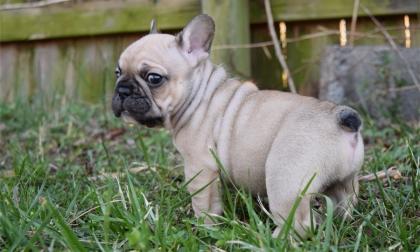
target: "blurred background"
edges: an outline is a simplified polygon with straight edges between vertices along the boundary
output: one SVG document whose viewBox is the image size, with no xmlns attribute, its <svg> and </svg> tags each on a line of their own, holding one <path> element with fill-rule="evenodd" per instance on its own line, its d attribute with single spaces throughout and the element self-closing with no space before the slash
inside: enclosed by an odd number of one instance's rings
<svg viewBox="0 0 420 252">
<path fill-rule="evenodd" d="M 64 101 L 75 100 L 91 103 L 107 103 L 114 86 L 114 71 L 118 56 L 127 45 L 148 33 L 150 21 L 156 18 L 160 32 L 175 34 L 193 17 L 202 12 L 210 15 L 216 20 L 216 35 L 212 55 L 214 62 L 225 66 L 233 75 L 252 80 L 262 89 L 289 90 L 289 76 L 293 79 L 298 93 L 358 106 L 373 116 L 385 113 L 398 113 L 409 119 L 418 119 L 420 103 L 420 52 L 418 48 L 420 43 L 419 20 L 420 0 L 271 0 L 270 5 L 277 39 L 290 71 L 283 71 L 273 47 L 274 42 L 269 32 L 264 0 L 202 0 L 0 0 L 0 102 L 8 102 L 18 99 L 28 100 L 39 99 L 44 101 L 59 97 Z"/>
</svg>

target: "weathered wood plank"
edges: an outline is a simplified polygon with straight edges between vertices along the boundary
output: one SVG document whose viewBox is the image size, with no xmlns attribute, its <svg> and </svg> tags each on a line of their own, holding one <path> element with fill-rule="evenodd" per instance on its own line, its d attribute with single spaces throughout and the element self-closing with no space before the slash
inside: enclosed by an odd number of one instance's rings
<svg viewBox="0 0 420 252">
<path fill-rule="evenodd" d="M 200 12 L 200 6 L 197 0 L 183 0 L 173 1 L 165 0 L 155 4 L 151 1 L 101 1 L 67 4 L 42 8 L 29 9 L 5 11 L 0 11 L 0 41 L 34 40 L 39 39 L 84 36 L 145 31 L 149 29 L 150 21 L 154 18 L 158 19 L 158 25 L 159 29 L 172 29 L 181 27 L 193 17 Z"/>
<path fill-rule="evenodd" d="M 280 0 L 271 0 L 273 18 L 278 21 L 294 21 L 317 20 L 324 19 L 347 18 L 352 16 L 354 0 Z M 381 1 L 373 0 L 361 0 L 360 3 L 370 10 L 373 15 L 378 16 L 392 15 L 411 14 L 417 14 L 419 11 L 419 0 L 385 0 Z M 251 1 L 251 5 L 250 7 L 252 11 L 251 20 L 252 23 L 257 23 L 266 22 L 266 18 L 263 3 L 263 1 Z M 358 16 L 362 17 L 367 16 L 362 10 L 359 10 Z"/>
<path fill-rule="evenodd" d="M 132 32 L 145 31 L 149 28 L 149 23 L 152 18 L 158 19 L 160 29 L 179 29 L 194 16 L 201 12 L 200 2 L 196 0 L 162 0 L 155 4 L 152 0 L 128 1 L 101 1 L 68 3 L 41 8 L 4 11 L 0 11 L 0 41 L 4 42 L 9 41 L 30 40 L 52 38 L 87 36 L 105 34 L 128 33 Z M 292 1 L 286 0 L 272 0 L 273 15 L 275 20 L 294 21 L 351 17 L 354 0 L 296 0 Z M 386 0 L 378 2 L 377 0 L 361 0 L 362 4 L 368 8 L 375 15 L 418 14 L 418 0 Z M 252 24 L 265 22 L 266 18 L 262 1 L 250 0 L 250 19 Z M 359 16 L 366 16 L 363 12 L 359 10 Z M 219 2 L 224 5 L 224 0 Z M 242 4 L 240 0 L 237 4 Z"/>
<path fill-rule="evenodd" d="M 250 44 L 249 9 L 248 0 L 240 0 L 242 1 L 232 0 L 221 1 L 215 0 L 202 1 L 202 6 L 203 12 L 213 17 L 216 25 L 216 32 L 213 44 L 214 47 L 221 45 L 244 44 Z M 250 49 L 221 49 L 221 50 L 212 50 L 212 60 L 217 64 L 224 64 L 228 71 L 237 75 L 249 77 L 250 75 Z"/>
<path fill-rule="evenodd" d="M 84 38 L 41 41 L 34 41 L 30 43 L 8 43 L 0 46 L 0 101 L 9 101 L 17 99 L 39 99 L 47 102 L 57 96 L 69 99 L 78 99 L 88 102 L 97 103 L 110 98 L 115 85 L 114 71 L 118 57 L 122 50 L 142 35 L 127 34 L 122 36 L 106 36 L 91 38 Z"/>
</svg>

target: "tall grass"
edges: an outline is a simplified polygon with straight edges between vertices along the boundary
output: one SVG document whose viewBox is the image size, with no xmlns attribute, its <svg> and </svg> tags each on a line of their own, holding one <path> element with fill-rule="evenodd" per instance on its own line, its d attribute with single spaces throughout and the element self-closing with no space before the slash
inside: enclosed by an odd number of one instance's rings
<svg viewBox="0 0 420 252">
<path fill-rule="evenodd" d="M 254 198 L 245 191 L 223 183 L 225 212 L 223 216 L 214 217 L 215 225 L 203 225 L 203 219 L 194 218 L 186 186 L 188 182 L 183 180 L 182 161 L 172 145 L 168 134 L 163 130 L 152 130 L 136 127 L 128 127 L 112 117 L 104 108 L 75 102 L 70 104 L 59 102 L 48 104 L 18 102 L 0 105 L 0 246 L 4 250 L 51 250 L 91 251 L 129 250 L 148 251 L 246 250 L 267 251 L 310 250 L 321 251 L 399 250 L 412 251 L 419 250 L 420 225 L 419 176 L 420 130 L 401 123 L 392 124 L 385 128 L 377 128 L 373 122 L 367 123 L 364 133 L 367 146 L 366 158 L 362 173 L 376 172 L 396 165 L 403 177 L 362 183 L 358 206 L 354 209 L 353 218 L 345 220 L 333 216 L 331 202 L 327 198 L 324 210 L 319 210 L 324 217 L 324 222 L 315 228 L 308 239 L 300 239 L 288 225 L 277 239 L 271 235 L 275 227 L 267 211 L 264 199 Z"/>
</svg>

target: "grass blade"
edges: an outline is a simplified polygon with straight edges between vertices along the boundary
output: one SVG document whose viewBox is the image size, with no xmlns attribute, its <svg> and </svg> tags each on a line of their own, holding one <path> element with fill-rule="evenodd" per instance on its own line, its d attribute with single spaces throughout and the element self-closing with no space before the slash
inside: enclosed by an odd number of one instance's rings
<svg viewBox="0 0 420 252">
<path fill-rule="evenodd" d="M 62 234 L 65 241 L 72 251 L 86 251 L 86 250 L 75 234 L 71 229 L 66 223 L 64 219 L 54 206 L 52 206 L 50 202 L 46 200 L 45 205 L 52 214 L 52 216 L 54 219 Z"/>
<path fill-rule="evenodd" d="M 333 228 L 333 214 L 334 208 L 332 200 L 327 196 L 324 196 L 324 197 L 326 201 L 326 208 L 327 212 L 326 215 L 327 217 L 325 221 L 325 237 L 324 239 L 322 251 L 329 251 L 331 240 Z"/>
</svg>

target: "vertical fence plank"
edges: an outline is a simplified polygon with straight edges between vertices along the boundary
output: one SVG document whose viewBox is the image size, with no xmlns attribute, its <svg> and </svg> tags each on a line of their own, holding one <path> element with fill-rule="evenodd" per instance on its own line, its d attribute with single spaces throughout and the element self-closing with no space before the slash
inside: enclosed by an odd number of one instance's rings
<svg viewBox="0 0 420 252">
<path fill-rule="evenodd" d="M 240 48 L 230 49 L 218 49 L 217 46 L 224 45 L 248 44 L 250 41 L 250 32 L 249 5 L 248 0 L 243 0 L 239 1 L 235 0 L 228 0 L 224 1 L 216 0 L 206 0 L 202 2 L 202 8 L 203 12 L 213 17 L 216 24 L 216 30 L 215 39 L 213 43 L 212 61 L 217 64 L 224 63 L 226 68 L 232 73 L 247 77 L 250 77 L 250 53 L 249 49 Z"/>
</svg>

